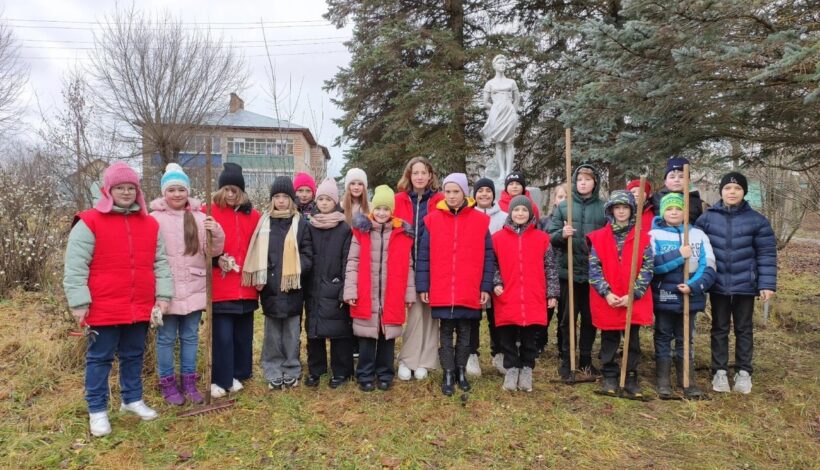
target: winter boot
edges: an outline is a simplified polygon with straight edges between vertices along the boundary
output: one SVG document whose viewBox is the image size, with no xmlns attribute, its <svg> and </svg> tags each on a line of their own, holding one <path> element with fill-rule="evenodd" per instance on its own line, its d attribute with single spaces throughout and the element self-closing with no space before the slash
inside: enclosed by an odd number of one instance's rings
<svg viewBox="0 0 820 470">
<path fill-rule="evenodd" d="M 618 391 L 619 386 L 618 377 L 610 377 L 604 376 L 602 379 L 602 384 L 601 393 L 612 396 L 616 396 Z"/>
<path fill-rule="evenodd" d="M 471 390 L 471 386 L 467 379 L 466 367 L 462 366 L 457 366 L 458 380 L 458 385 L 461 390 L 467 392 Z"/>
<path fill-rule="evenodd" d="M 664 399 L 672 397 L 672 392 L 670 380 L 671 364 L 671 359 L 667 357 L 668 358 L 661 358 L 656 361 L 656 382 L 657 392 L 660 398 Z"/>
<path fill-rule="evenodd" d="M 504 381 L 503 384 L 503 389 L 509 391 L 516 391 L 518 386 L 519 378 L 520 373 L 518 368 L 510 368 L 506 370 Z"/>
<path fill-rule="evenodd" d="M 446 396 L 452 396 L 454 393 L 455 379 L 455 375 L 454 371 L 450 370 L 444 370 L 443 375 L 443 380 L 441 385 L 441 389 L 442 393 Z"/>
<path fill-rule="evenodd" d="M 197 374 L 194 373 L 190 374 L 183 374 L 182 376 L 183 392 L 186 399 L 196 404 L 200 404 L 204 402 L 204 399 L 201 394 L 198 390 L 196 386 L 197 380 Z"/>
<path fill-rule="evenodd" d="M 628 371 L 624 386 L 624 392 L 628 397 L 633 398 L 643 398 L 642 390 L 639 384 L 637 372 L 635 371 Z"/>
<path fill-rule="evenodd" d="M 680 358 L 675 358 L 676 377 L 677 387 L 683 390 L 684 397 L 688 399 L 698 398 L 702 395 L 702 391 L 697 387 L 696 382 L 695 366 L 694 361 L 690 361 L 689 368 L 689 387 L 685 389 L 683 382 L 683 360 Z"/>
<path fill-rule="evenodd" d="M 175 374 L 170 376 L 160 377 L 159 383 L 162 393 L 164 399 L 167 403 L 178 406 L 184 404 L 185 399 L 177 387 Z"/>
<path fill-rule="evenodd" d="M 532 379 L 533 368 L 524 366 L 520 371 L 518 379 L 518 389 L 522 391 L 528 392 L 532 392 L 533 377 Z"/>
<path fill-rule="evenodd" d="M 470 354 L 467 364 L 466 369 L 468 375 L 476 377 L 480 377 L 482 373 L 479 361 L 478 354 Z"/>
</svg>

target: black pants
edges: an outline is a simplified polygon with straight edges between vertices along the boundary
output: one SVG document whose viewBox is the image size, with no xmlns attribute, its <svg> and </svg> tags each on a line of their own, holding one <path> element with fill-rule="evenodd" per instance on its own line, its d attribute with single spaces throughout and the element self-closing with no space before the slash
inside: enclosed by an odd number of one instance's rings
<svg viewBox="0 0 820 470">
<path fill-rule="evenodd" d="M 574 314 L 577 321 L 580 312 L 580 338 L 578 344 L 580 354 L 579 369 L 591 365 L 592 348 L 598 330 L 592 324 L 589 300 L 589 282 L 574 282 Z M 569 292 L 567 280 L 561 279 L 561 299 L 563 306 L 560 326 L 562 361 L 562 367 L 568 368 L 570 363 L 569 352 Z"/>
<path fill-rule="evenodd" d="M 353 345 L 355 341 L 353 337 L 348 337 L 344 338 L 334 338 L 330 339 L 322 338 L 309 338 L 307 342 L 308 371 L 309 375 L 316 376 L 324 375 L 328 371 L 327 350 L 326 343 L 330 341 L 330 365 L 332 376 L 337 377 L 349 377 L 353 375 L 354 366 L 353 363 Z"/>
<path fill-rule="evenodd" d="M 509 325 L 496 328 L 499 338 L 499 346 L 504 358 L 504 367 L 508 369 L 525 367 L 534 368 L 535 362 L 538 352 L 536 344 L 536 338 L 539 332 L 543 327 L 539 325 L 532 325 L 524 327 L 515 325 Z"/>
<path fill-rule="evenodd" d="M 226 390 L 232 386 L 233 379 L 242 380 L 250 378 L 252 374 L 253 332 L 253 326 L 254 312 L 239 314 L 213 314 L 213 336 L 212 345 L 213 357 L 211 382 Z"/>
<path fill-rule="evenodd" d="M 496 326 L 495 325 L 494 308 L 491 306 L 486 308 L 488 328 L 490 339 L 490 352 L 493 357 L 497 354 L 501 352 L 499 344 L 499 340 Z"/>
<path fill-rule="evenodd" d="M 440 364 L 444 370 L 455 370 L 456 366 L 461 367 L 466 367 L 470 352 L 470 337 L 473 320 L 457 319 L 442 319 L 440 322 L 440 345 L 439 352 Z M 455 346 L 453 337 L 454 333 L 456 337 Z"/>
<path fill-rule="evenodd" d="M 753 341 L 753 313 L 755 297 L 750 295 L 739 295 L 729 296 L 717 294 L 710 294 L 712 310 L 711 343 L 711 368 L 713 373 L 719 370 L 728 370 L 729 341 L 730 323 L 734 325 L 735 343 L 735 370 L 752 373 Z"/>
<path fill-rule="evenodd" d="M 619 377 L 620 373 L 620 356 L 618 352 L 622 336 L 624 332 L 621 330 L 601 330 L 601 346 L 600 350 L 602 365 L 602 373 L 604 377 Z M 641 353 L 639 336 L 640 328 L 639 324 L 630 326 L 630 336 L 628 348 L 627 371 L 636 371 L 640 363 L 640 357 Z"/>
<path fill-rule="evenodd" d="M 359 357 L 356 372 L 356 378 L 358 383 L 371 383 L 377 378 L 381 381 L 388 382 L 392 382 L 395 374 L 394 373 L 393 365 L 395 352 L 395 339 L 387 340 L 380 331 L 378 339 L 358 337 L 359 351 Z"/>
</svg>

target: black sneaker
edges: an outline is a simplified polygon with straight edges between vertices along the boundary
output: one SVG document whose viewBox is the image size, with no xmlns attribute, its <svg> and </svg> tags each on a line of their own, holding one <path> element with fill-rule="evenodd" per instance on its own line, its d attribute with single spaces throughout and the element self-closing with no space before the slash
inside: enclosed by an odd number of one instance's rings
<svg viewBox="0 0 820 470">
<path fill-rule="evenodd" d="M 375 390 L 375 385 L 371 382 L 360 382 L 359 385 L 359 389 L 364 392 L 371 392 Z"/>
<path fill-rule="evenodd" d="M 378 389 L 382 391 L 386 391 L 390 389 L 392 383 L 391 381 L 387 381 L 379 380 L 378 383 Z"/>
<path fill-rule="evenodd" d="M 305 386 L 309 387 L 314 388 L 318 387 L 320 383 L 320 376 L 316 375 L 308 375 L 305 380 Z"/>
<path fill-rule="evenodd" d="M 558 370 L 558 374 L 561 380 L 565 381 L 569 381 L 572 377 L 570 367 L 568 363 L 564 363 L 562 362 L 561 366 L 559 366 Z"/>
<path fill-rule="evenodd" d="M 329 384 L 330 388 L 335 389 L 343 385 L 349 381 L 350 381 L 350 376 L 334 376 L 330 378 Z"/>
</svg>

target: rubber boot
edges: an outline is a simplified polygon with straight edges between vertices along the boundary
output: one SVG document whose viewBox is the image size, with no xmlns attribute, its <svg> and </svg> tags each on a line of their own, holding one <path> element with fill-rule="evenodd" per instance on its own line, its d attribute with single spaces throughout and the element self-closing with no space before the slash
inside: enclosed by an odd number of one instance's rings
<svg viewBox="0 0 820 470">
<path fill-rule="evenodd" d="M 619 387 L 619 381 L 618 377 L 610 377 L 604 376 L 602 379 L 602 384 L 601 393 L 612 396 L 614 396 L 617 394 Z"/>
<path fill-rule="evenodd" d="M 452 396 L 454 393 L 455 380 L 455 376 L 454 371 L 450 370 L 444 370 L 443 376 L 443 380 L 441 385 L 441 389 L 442 393 L 446 396 Z"/>
<path fill-rule="evenodd" d="M 182 374 L 182 391 L 186 399 L 194 403 L 199 404 L 204 403 L 204 398 L 198 390 L 196 386 L 197 380 L 197 374 L 194 373 L 190 374 Z"/>
<path fill-rule="evenodd" d="M 624 391 L 625 395 L 631 398 L 643 398 L 642 390 L 639 384 L 637 372 L 635 371 L 628 371 L 624 386 Z"/>
<path fill-rule="evenodd" d="M 467 379 L 466 367 L 460 366 L 457 367 L 458 379 L 458 385 L 461 390 L 467 392 L 471 390 L 471 386 Z"/>
<path fill-rule="evenodd" d="M 185 399 L 177 387 L 175 375 L 165 376 L 160 378 L 159 382 L 164 400 L 170 404 L 179 406 L 185 403 Z"/>
<path fill-rule="evenodd" d="M 667 357 L 656 360 L 656 382 L 657 392 L 660 398 L 669 398 L 672 396 L 672 392 L 670 380 L 671 364 L 671 359 Z"/>
</svg>

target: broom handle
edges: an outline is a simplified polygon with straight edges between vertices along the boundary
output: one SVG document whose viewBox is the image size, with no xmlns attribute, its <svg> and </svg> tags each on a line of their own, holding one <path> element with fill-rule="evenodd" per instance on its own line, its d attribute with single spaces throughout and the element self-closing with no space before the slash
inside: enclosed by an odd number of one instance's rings
<svg viewBox="0 0 820 470">
<path fill-rule="evenodd" d="M 569 344 L 570 370 L 575 372 L 576 368 L 575 345 L 575 324 L 574 291 L 573 256 L 573 236 L 567 237 L 567 258 L 568 310 L 567 311 L 569 319 Z M 571 153 L 571 131 L 568 127 L 565 131 L 565 155 L 566 181 L 570 191 L 567 198 L 567 221 L 568 225 L 572 226 L 573 220 L 573 211 Z"/>
<path fill-rule="evenodd" d="M 631 262 L 630 274 L 628 288 L 628 300 L 625 325 L 624 334 L 624 343 L 620 374 L 620 389 L 624 389 L 626 376 L 630 337 L 631 321 L 633 311 L 634 297 L 634 286 L 637 273 L 638 259 L 643 254 L 639 253 L 640 247 L 642 216 L 645 194 L 644 195 L 645 176 L 641 176 L 640 180 L 638 201 L 636 215 L 636 221 L 633 230 L 633 238 L 634 238 Z"/>
<path fill-rule="evenodd" d="M 211 387 L 210 387 L 212 371 L 212 337 L 213 321 L 212 298 L 213 273 L 212 262 L 212 235 L 211 231 L 206 231 L 206 306 L 205 339 L 206 375 L 205 398 L 205 404 L 210 406 L 211 400 Z M 209 137 L 206 142 L 205 188 L 206 190 L 206 216 L 211 217 L 212 165 L 212 155 L 211 140 Z"/>
<path fill-rule="evenodd" d="M 691 334 L 690 329 L 690 313 L 689 309 L 690 301 L 690 295 L 687 293 L 683 293 L 683 331 L 684 335 L 683 342 L 683 350 L 684 354 L 683 363 L 683 386 L 685 390 L 690 386 L 689 381 L 689 373 L 690 363 L 689 359 L 690 351 L 689 343 Z M 690 182 L 689 165 L 685 164 L 683 169 L 684 175 L 683 197 L 684 201 L 683 220 L 683 246 L 689 246 L 689 215 L 690 199 L 689 186 Z M 683 283 L 687 284 L 689 280 L 689 259 L 684 259 Z"/>
</svg>

